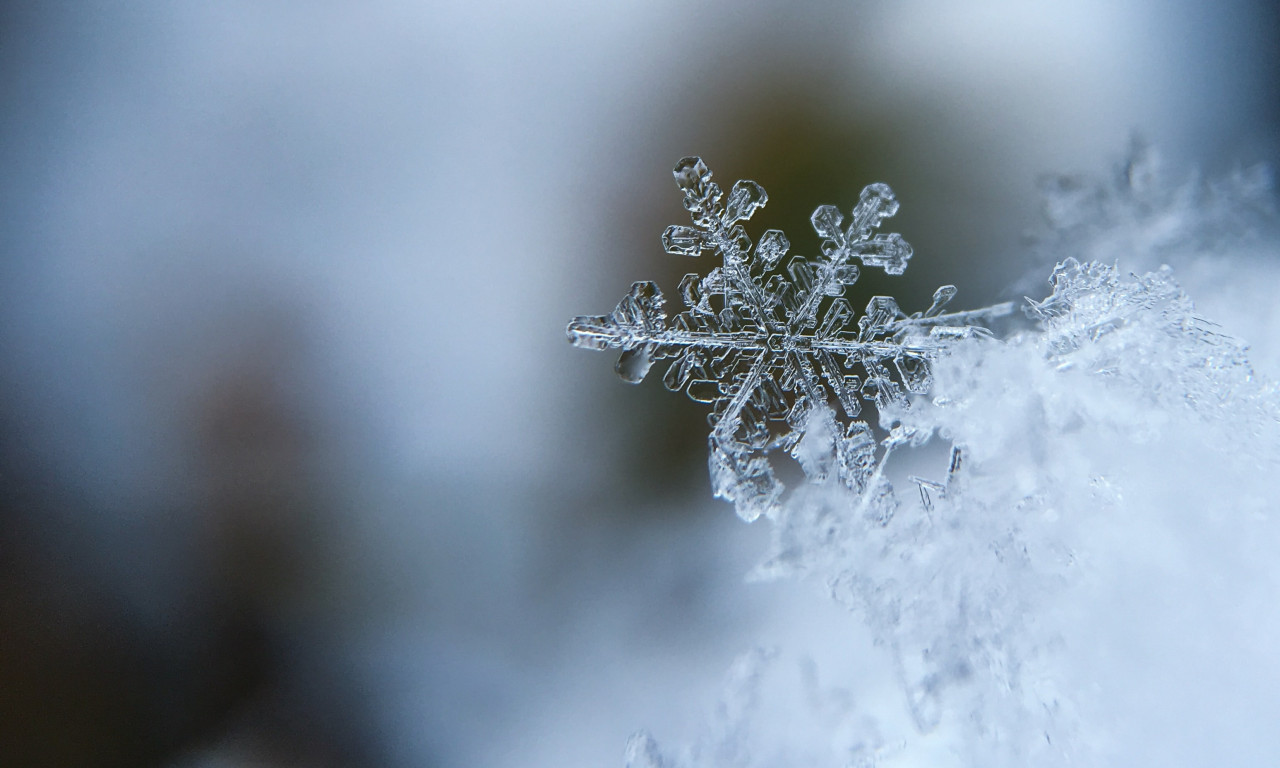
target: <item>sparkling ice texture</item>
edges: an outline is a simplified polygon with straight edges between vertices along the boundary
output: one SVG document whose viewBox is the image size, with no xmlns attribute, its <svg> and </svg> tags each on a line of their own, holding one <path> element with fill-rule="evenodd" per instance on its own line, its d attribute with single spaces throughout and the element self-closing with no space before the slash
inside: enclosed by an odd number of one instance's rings
<svg viewBox="0 0 1280 768">
<path fill-rule="evenodd" d="M 887 184 L 865 186 L 847 222 L 836 206 L 820 205 L 810 219 L 821 240 L 821 256 L 787 255 L 791 245 L 783 232 L 770 229 L 753 244 L 742 223 L 767 203 L 768 195 L 756 181 L 737 181 L 726 196 L 700 157 L 686 157 L 679 162 L 673 173 L 694 225 L 668 227 L 661 240 L 668 253 L 695 257 L 712 254 L 722 262 L 707 274 L 688 273 L 679 284 L 685 310 L 668 322 L 663 294 L 654 282 L 636 282 L 610 315 L 576 317 L 566 329 L 570 341 L 581 348 L 622 350 L 615 369 L 624 380 L 637 384 L 657 361 L 670 359 L 662 380 L 667 388 L 711 405 L 710 470 L 714 495 L 733 501 L 740 516 L 749 521 L 778 510 L 784 486 L 775 476 L 769 457 L 781 449 L 796 458 L 811 481 L 835 475 L 847 489 L 874 497 L 882 492 L 879 469 L 889 448 L 911 436 L 899 431 L 889 436 L 882 453 L 862 413 L 862 400 L 882 410 L 908 404 L 908 395 L 928 392 L 932 381 L 931 364 L 952 341 L 985 334 L 982 321 L 1012 312 L 1011 303 L 969 312 L 942 312 L 957 292 L 954 286 L 939 287 L 928 310 L 907 315 L 890 296 L 874 296 L 860 318 L 843 294 L 857 281 L 861 267 L 881 268 L 891 275 L 902 275 L 913 252 L 901 235 L 876 233 L 899 204 Z M 817 426 L 824 439 L 804 439 Z"/>
<path fill-rule="evenodd" d="M 940 288 L 930 309 L 908 317 L 888 297 L 874 297 L 858 318 L 842 294 L 867 265 L 900 274 L 912 253 L 901 237 L 875 233 L 897 204 L 884 185 L 868 186 L 848 222 L 831 206 L 814 211 L 822 256 L 789 258 L 786 236 L 769 230 L 752 245 L 740 224 L 767 199 L 759 185 L 741 181 L 725 196 L 698 159 L 683 160 L 675 172 L 695 225 L 666 231 L 667 250 L 688 255 L 716 252 L 723 264 L 680 283 L 685 312 L 668 322 L 657 286 L 640 282 L 609 316 L 576 318 L 568 333 L 578 346 L 622 349 L 619 374 L 638 382 L 657 359 L 670 359 L 665 384 L 711 405 L 711 470 L 715 489 L 746 517 L 769 516 L 771 543 L 753 578 L 809 578 L 860 619 L 867 637 L 816 635 L 802 641 L 842 659 L 866 660 L 845 688 L 789 688 L 781 654 L 749 652 L 732 668 L 717 715 L 694 741 L 668 748 L 643 731 L 627 745 L 628 768 L 747 768 L 852 766 L 858 768 L 997 768 L 1160 765 L 1280 766 L 1278 638 L 1280 520 L 1275 513 L 1274 477 L 1280 468 L 1280 347 L 1258 356 L 1226 331 L 1254 330 L 1266 342 L 1280 330 L 1274 299 L 1280 238 L 1273 193 L 1263 171 L 1239 172 L 1224 182 L 1168 184 L 1155 173 L 1151 155 L 1139 150 L 1111 182 L 1060 181 L 1047 189 L 1048 232 L 1032 245 L 1031 259 L 1053 267 L 1048 297 L 1025 304 L 1026 322 L 996 340 L 981 325 L 1010 306 L 946 315 L 955 288 Z M 799 463 L 808 479 L 782 498 L 769 460 L 781 448 Z M 1167 265 L 1211 303 L 1224 328 L 1205 320 Z M 922 503 L 897 507 L 889 480 L 914 482 Z M 898 451 L 933 439 L 949 443 L 952 453 Z M 873 403 L 881 432 L 873 432 L 859 407 Z M 918 467 L 941 481 L 902 476 Z"/>
</svg>

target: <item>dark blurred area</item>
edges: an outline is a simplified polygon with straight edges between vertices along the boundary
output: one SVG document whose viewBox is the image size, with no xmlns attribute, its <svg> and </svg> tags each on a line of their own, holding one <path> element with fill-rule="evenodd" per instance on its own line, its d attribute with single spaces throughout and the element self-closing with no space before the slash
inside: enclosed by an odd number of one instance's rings
<svg viewBox="0 0 1280 768">
<path fill-rule="evenodd" d="M 1277 11 L 1268 3 L 1089 2 L 1070 5 L 903 3 L 620 4 L 278 3 L 7 3 L 0 11 L 0 74 L 3 78 L 0 350 L 0 763 L 28 766 L 616 765 L 632 729 L 690 717 L 734 654 L 761 634 L 803 631 L 785 587 L 740 587 L 763 533 L 707 497 L 705 412 L 650 380 L 635 389 L 617 382 L 610 359 L 568 347 L 562 330 L 571 315 L 608 312 L 633 280 L 655 279 L 673 299 L 681 274 L 710 267 L 661 253 L 660 231 L 685 219 L 669 170 L 681 155 L 702 154 L 723 185 L 751 177 L 771 195 L 750 229 L 784 228 L 797 252 L 816 251 L 808 213 L 824 202 L 849 210 L 865 183 L 891 183 L 903 206 L 891 223 L 916 249 L 903 279 L 866 272 L 852 303 L 891 292 L 908 311 L 926 306 L 935 286 L 956 283 L 965 308 L 1008 298 L 1007 287 L 1045 266 L 1021 256 L 1023 233 L 1037 223 L 1036 175 L 1049 171 L 1100 172 L 1118 161 L 1135 131 L 1179 162 L 1214 170 L 1277 157 Z"/>
</svg>

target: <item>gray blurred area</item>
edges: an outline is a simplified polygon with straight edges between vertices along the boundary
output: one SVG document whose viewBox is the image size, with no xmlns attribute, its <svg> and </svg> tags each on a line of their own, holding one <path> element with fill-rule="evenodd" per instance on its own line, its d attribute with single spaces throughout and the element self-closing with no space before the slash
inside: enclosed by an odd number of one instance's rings
<svg viewBox="0 0 1280 768">
<path fill-rule="evenodd" d="M 916 247 L 911 269 L 895 284 L 868 276 L 859 296 L 893 292 L 911 312 L 941 283 L 959 285 L 958 307 L 1011 298 L 1006 288 L 1042 266 L 1019 258 L 1023 234 L 1038 223 L 1035 180 L 1042 172 L 1108 173 L 1137 132 L 1174 162 L 1217 170 L 1278 155 L 1276 12 L 1268 3 L 1086 0 L 1078 3 L 944 2 L 303 3 L 13 2 L 0 9 L 0 162 L 0 763 L 18 766 L 620 766 L 626 736 L 641 725 L 673 733 L 712 705 L 717 681 L 735 654 L 756 641 L 855 629 L 798 585 L 741 585 L 766 532 L 709 498 L 703 409 L 649 381 L 633 389 L 615 379 L 610 358 L 569 347 L 562 329 L 572 315 L 608 312 L 634 279 L 655 279 L 671 297 L 683 272 L 710 267 L 662 254 L 658 233 L 685 218 L 669 170 L 684 154 L 702 154 L 722 183 L 752 177 L 771 193 L 753 228 L 785 228 L 797 251 L 816 250 L 807 215 L 819 203 L 850 207 L 865 183 L 891 183 L 903 205 L 892 225 Z"/>
</svg>

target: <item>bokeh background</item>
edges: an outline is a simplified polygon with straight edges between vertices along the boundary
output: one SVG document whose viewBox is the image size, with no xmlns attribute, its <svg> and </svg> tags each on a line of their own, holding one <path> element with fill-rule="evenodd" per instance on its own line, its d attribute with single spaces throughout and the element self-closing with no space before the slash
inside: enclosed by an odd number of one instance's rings
<svg viewBox="0 0 1280 768">
<path fill-rule="evenodd" d="M 669 170 L 683 154 L 702 154 L 723 183 L 752 177 L 772 196 L 752 229 L 785 228 L 798 252 L 815 251 L 806 216 L 820 202 L 849 207 L 866 182 L 890 182 L 903 204 L 892 224 L 916 247 L 911 269 L 893 287 L 868 275 L 859 291 L 893 293 L 917 309 L 939 283 L 960 285 L 959 306 L 1005 299 L 1045 266 L 1026 255 L 1025 234 L 1040 221 L 1036 179 L 1045 172 L 1109 175 L 1137 134 L 1173 163 L 1213 174 L 1276 157 L 1280 146 L 1278 15 L 1269 2 L 1127 0 L 941 2 L 331 2 L 85 2 L 7 2 L 0 10 L 0 163 L 0 753 L 8 765 L 620 766 L 626 736 L 641 725 L 679 740 L 714 704 L 719 679 L 736 654 L 758 642 L 803 644 L 860 631 L 808 585 L 741 583 L 766 535 L 708 497 L 703 409 L 649 382 L 629 388 L 613 376 L 612 359 L 569 347 L 562 331 L 571 315 L 607 313 L 634 279 L 654 279 L 672 296 L 681 274 L 704 266 L 661 253 L 658 233 L 685 218 Z"/>
</svg>

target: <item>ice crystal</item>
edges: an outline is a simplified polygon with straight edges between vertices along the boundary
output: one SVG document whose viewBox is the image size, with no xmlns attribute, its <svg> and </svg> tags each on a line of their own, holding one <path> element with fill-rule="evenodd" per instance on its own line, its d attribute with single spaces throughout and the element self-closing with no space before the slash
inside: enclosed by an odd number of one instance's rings
<svg viewBox="0 0 1280 768">
<path fill-rule="evenodd" d="M 1010 303 L 968 312 L 942 312 L 957 292 L 953 285 L 938 288 L 928 309 L 907 316 L 890 296 L 873 296 L 859 318 L 844 293 L 859 279 L 860 265 L 900 276 L 913 252 L 901 235 L 875 232 L 899 207 L 890 186 L 879 183 L 865 187 L 847 223 L 835 205 L 816 207 L 810 221 L 822 241 L 820 257 L 787 256 L 791 244 L 781 230 L 767 229 L 754 244 L 743 226 L 768 200 L 765 190 L 754 181 L 737 181 L 726 196 L 700 157 L 686 157 L 673 170 L 694 226 L 668 226 L 661 239 L 667 253 L 696 257 L 713 253 L 722 263 L 705 275 L 688 273 L 678 286 L 685 310 L 668 322 L 663 294 L 654 282 L 636 282 L 610 315 L 576 317 L 566 329 L 570 341 L 581 348 L 622 350 L 615 369 L 624 380 L 638 384 L 657 361 L 671 359 L 662 380 L 667 388 L 712 406 L 709 468 L 715 495 L 734 502 L 739 515 L 748 521 L 777 510 L 783 490 L 770 462 L 770 454 L 784 450 L 798 460 L 808 479 L 822 481 L 833 476 L 850 489 L 873 496 L 887 492 L 879 481 L 878 441 L 862 413 L 862 400 L 879 409 L 907 405 L 909 394 L 922 394 L 930 389 L 932 361 L 954 340 L 985 334 L 982 321 L 1011 312 Z M 884 442 L 889 447 L 906 437 L 898 432 Z"/>
<path fill-rule="evenodd" d="M 1224 418 L 1245 424 L 1276 423 L 1277 416 L 1270 390 L 1261 387 L 1248 357 L 1246 344 L 1220 331 L 1216 324 L 1198 315 L 1190 299 L 1172 276 L 1172 269 L 1165 264 L 1153 272 L 1126 277 L 1114 266 L 1068 258 L 1056 266 L 1050 278 L 1054 292 L 1041 302 L 1031 301 L 1025 311 L 1042 326 L 1041 342 L 1047 359 L 1062 371 L 1076 369 L 1125 384 L 1163 409 L 1187 407 L 1203 417 Z M 1236 449 L 1250 443 L 1248 430 L 1230 431 L 1230 438 Z M 1166 344 L 1156 345 L 1151 339 L 1166 339 Z"/>
</svg>

